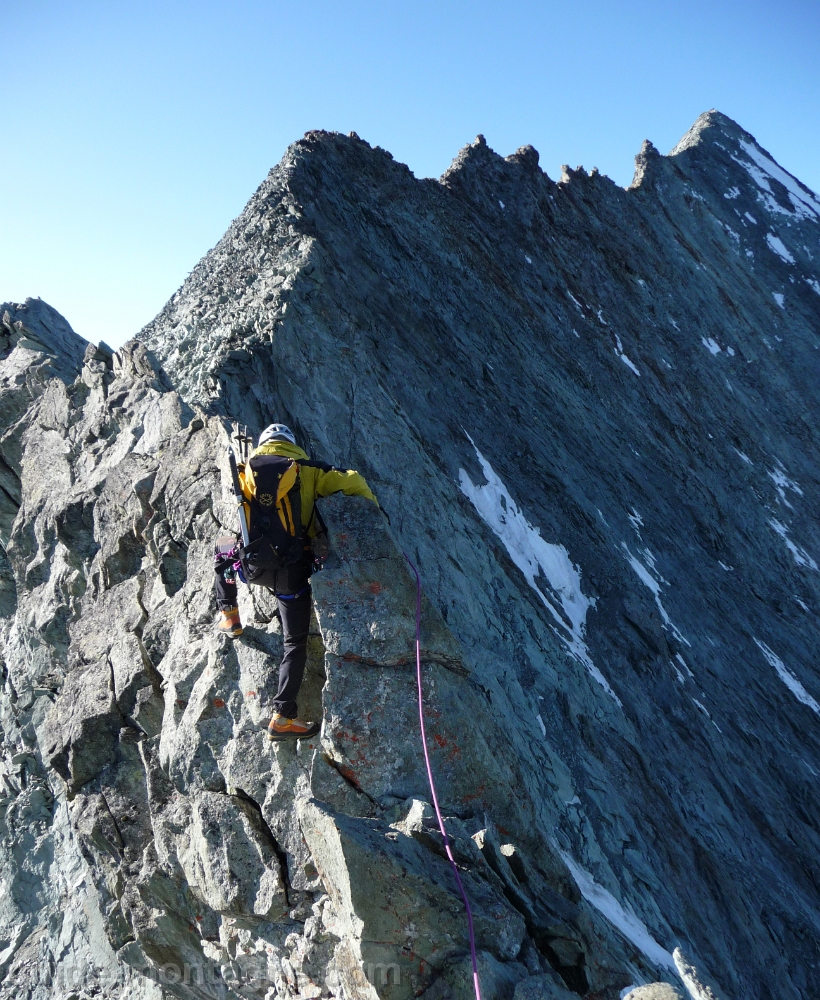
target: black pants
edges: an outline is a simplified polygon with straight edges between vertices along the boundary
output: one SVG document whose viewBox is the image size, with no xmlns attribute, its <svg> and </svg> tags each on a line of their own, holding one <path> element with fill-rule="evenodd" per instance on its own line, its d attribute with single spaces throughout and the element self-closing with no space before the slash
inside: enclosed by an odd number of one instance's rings
<svg viewBox="0 0 820 1000">
<path fill-rule="evenodd" d="M 296 717 L 298 713 L 296 700 L 303 680 L 307 656 L 307 641 L 309 632 L 312 602 L 309 580 L 312 561 L 307 559 L 303 562 L 283 572 L 281 581 L 282 591 L 276 593 L 284 640 L 284 651 L 279 670 L 279 682 L 277 695 L 272 704 L 273 710 L 288 718 Z M 215 584 L 217 605 L 220 610 L 229 610 L 237 607 L 237 582 L 231 575 L 230 564 L 217 559 L 215 573 Z M 221 538 L 217 543 L 217 558 L 220 554 Z"/>
</svg>

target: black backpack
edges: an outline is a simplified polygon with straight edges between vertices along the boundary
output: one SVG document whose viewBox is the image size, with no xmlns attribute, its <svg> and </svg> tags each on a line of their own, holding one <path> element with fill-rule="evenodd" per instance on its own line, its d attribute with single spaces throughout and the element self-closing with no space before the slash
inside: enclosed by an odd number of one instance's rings
<svg viewBox="0 0 820 1000">
<path fill-rule="evenodd" d="M 242 549 L 240 559 L 247 582 L 263 586 L 272 585 L 277 571 L 293 566 L 306 556 L 306 540 L 301 518 L 301 493 L 299 465 L 290 458 L 274 455 L 261 455 L 250 458 L 244 469 L 245 484 L 250 492 L 248 526 L 249 544 Z"/>
</svg>

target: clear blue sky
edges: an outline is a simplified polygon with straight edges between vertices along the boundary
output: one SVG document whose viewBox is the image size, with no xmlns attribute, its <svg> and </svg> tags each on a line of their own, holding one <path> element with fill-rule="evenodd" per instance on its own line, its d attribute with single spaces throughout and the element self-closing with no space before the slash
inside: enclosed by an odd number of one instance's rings
<svg viewBox="0 0 820 1000">
<path fill-rule="evenodd" d="M 527 142 L 539 149 L 542 167 L 555 179 L 561 164 L 596 166 L 623 186 L 631 181 L 633 157 L 646 137 L 666 153 L 702 111 L 715 107 L 737 120 L 788 169 L 816 191 L 820 190 L 820 4 L 815 0 L 576 0 L 381 0 L 289 0 L 199 0 L 1 0 L 0 21 L 3 48 L 0 84 L 0 301 L 39 295 L 62 312 L 82 336 L 119 345 L 152 318 L 204 253 L 213 246 L 289 143 L 313 127 L 349 131 L 388 149 L 420 176 L 439 176 L 462 146 L 480 133 L 504 156 Z"/>
</svg>

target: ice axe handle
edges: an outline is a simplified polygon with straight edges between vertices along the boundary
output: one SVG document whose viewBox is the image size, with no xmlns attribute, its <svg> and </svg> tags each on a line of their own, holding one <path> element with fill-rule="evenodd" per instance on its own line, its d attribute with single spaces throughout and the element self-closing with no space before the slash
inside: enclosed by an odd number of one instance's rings
<svg viewBox="0 0 820 1000">
<path fill-rule="evenodd" d="M 239 477 L 236 459 L 233 448 L 230 444 L 228 447 L 228 457 L 234 492 L 236 499 L 243 546 L 247 547 L 250 541 L 244 504 L 245 500 L 241 487 Z"/>
</svg>

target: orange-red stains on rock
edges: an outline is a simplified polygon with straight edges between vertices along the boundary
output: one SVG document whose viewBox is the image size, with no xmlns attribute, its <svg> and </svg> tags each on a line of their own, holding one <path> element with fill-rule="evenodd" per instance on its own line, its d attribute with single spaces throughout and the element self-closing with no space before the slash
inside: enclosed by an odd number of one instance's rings
<svg viewBox="0 0 820 1000">
<path fill-rule="evenodd" d="M 354 786 L 357 790 L 361 790 L 360 784 L 352 768 L 342 765 L 338 766 L 338 770 L 344 779 Z"/>
<path fill-rule="evenodd" d="M 433 740 L 440 749 L 448 751 L 446 758 L 446 762 L 452 762 L 460 756 L 461 751 L 459 746 L 453 741 L 447 739 L 438 732 L 433 735 Z"/>
<path fill-rule="evenodd" d="M 463 796 L 461 801 L 466 804 L 476 800 L 484 800 L 486 791 L 486 784 L 483 783 L 477 787 L 475 793 L 471 793 Z"/>
</svg>

